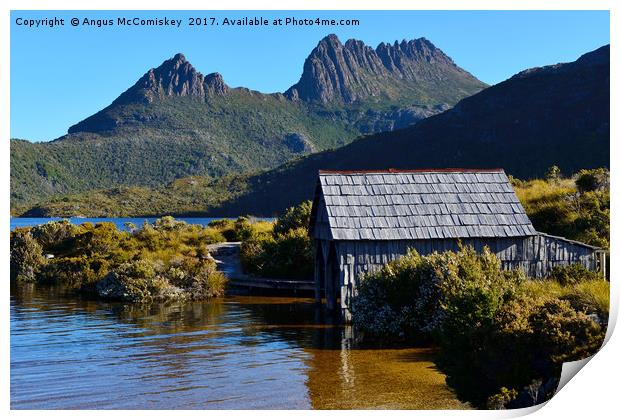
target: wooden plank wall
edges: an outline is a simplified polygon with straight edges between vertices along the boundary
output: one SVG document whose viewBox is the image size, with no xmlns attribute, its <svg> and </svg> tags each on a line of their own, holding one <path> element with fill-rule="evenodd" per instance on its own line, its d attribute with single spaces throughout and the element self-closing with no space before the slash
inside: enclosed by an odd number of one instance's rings
<svg viewBox="0 0 620 420">
<path fill-rule="evenodd" d="M 522 269 L 528 277 L 540 278 L 548 276 L 554 266 L 578 263 L 593 271 L 598 270 L 596 250 L 568 241 L 544 235 L 527 237 L 476 239 L 461 239 L 462 245 L 471 245 L 480 253 L 486 245 L 498 256 L 504 269 Z M 335 241 L 339 269 L 339 279 L 333 278 L 328 274 L 326 277 L 339 282 L 341 306 L 346 322 L 350 317 L 349 310 L 351 298 L 356 294 L 356 285 L 363 274 L 378 270 L 385 264 L 405 254 L 407 250 L 413 248 L 423 255 L 450 250 L 455 251 L 459 250 L 459 241 L 452 239 L 435 239 L 431 240 L 397 241 Z"/>
</svg>

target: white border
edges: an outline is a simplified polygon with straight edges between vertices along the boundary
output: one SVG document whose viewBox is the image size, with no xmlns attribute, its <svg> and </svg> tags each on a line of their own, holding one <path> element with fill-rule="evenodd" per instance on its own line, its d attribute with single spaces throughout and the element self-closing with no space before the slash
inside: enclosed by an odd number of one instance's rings
<svg viewBox="0 0 620 420">
<path fill-rule="evenodd" d="M 163 0 L 138 1 L 134 0 L 94 0 L 87 3 L 76 0 L 43 1 L 39 0 L 3 0 L 0 5 L 3 13 L 0 22 L 0 137 L 4 139 L 1 147 L 3 163 L 0 167 L 3 181 L 0 193 L 0 214 L 3 214 L 1 235 L 8 239 L 0 242 L 1 268 L 3 275 L 2 308 L 0 312 L 1 364 L 0 403 L 4 411 L 8 411 L 10 404 L 9 386 L 10 382 L 9 359 L 9 241 L 9 175 L 10 57 L 10 10 L 245 10 L 484 10 L 611 10 L 611 41 L 617 40 L 618 8 L 612 0 L 519 0 L 469 0 L 426 0 L 384 0 L 380 2 L 364 0 L 327 0 L 305 1 L 293 6 L 289 1 L 276 0 L 221 2 L 186 0 L 181 4 Z M 478 418 L 516 417 L 535 411 L 533 418 L 613 418 L 618 412 L 616 384 L 620 368 L 616 355 L 620 354 L 620 340 L 607 334 L 609 341 L 597 355 L 540 411 L 528 409 L 501 412 L 485 411 L 466 412 L 426 411 L 390 411 L 388 415 L 395 418 Z M 11 416 L 22 418 L 38 418 L 42 416 L 51 419 L 81 418 L 86 415 L 93 419 L 107 419 L 111 414 L 115 417 L 144 417 L 155 418 L 182 417 L 201 418 L 207 415 L 227 417 L 283 419 L 336 416 L 342 419 L 374 418 L 378 412 L 338 411 L 255 412 L 245 411 L 207 413 L 200 411 L 188 412 L 118 411 L 112 413 L 104 411 L 75 412 L 57 411 L 10 411 Z M 611 115 L 617 115 L 618 84 L 612 79 Z M 617 175 L 612 169 L 612 210 L 618 201 Z M 617 128 L 612 119 L 611 132 L 611 150 L 612 162 L 616 152 Z M 617 69 L 617 49 L 611 48 L 611 74 Z M 610 333 L 617 320 L 617 305 L 612 305 Z M 612 280 L 612 303 L 619 301 L 618 288 Z M 611 243 L 615 245 L 618 231 L 612 219 Z M 616 278 L 618 264 L 611 264 L 611 277 Z M 616 253 L 612 245 L 613 262 Z"/>
</svg>

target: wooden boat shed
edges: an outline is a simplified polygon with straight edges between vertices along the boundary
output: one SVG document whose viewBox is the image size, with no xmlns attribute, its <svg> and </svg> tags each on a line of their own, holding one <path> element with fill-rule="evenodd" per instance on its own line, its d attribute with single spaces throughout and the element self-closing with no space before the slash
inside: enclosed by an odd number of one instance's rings
<svg viewBox="0 0 620 420">
<path fill-rule="evenodd" d="M 537 232 L 529 220 L 503 169 L 461 169 L 397 170 L 391 169 L 386 171 L 320 171 L 316 187 L 311 216 L 310 232 L 315 242 L 315 295 L 318 300 L 325 296 L 328 308 L 336 309 L 338 298 L 345 321 L 350 319 L 349 309 L 350 301 L 363 274 L 380 269 L 384 264 L 405 254 L 408 249 L 414 249 L 423 255 L 437 251 L 458 250 L 459 244 L 472 246 L 479 252 L 486 246 L 497 255 L 506 269 L 520 268 L 529 276 L 540 278 L 548 275 L 554 266 L 578 263 L 591 270 L 605 271 L 605 252 L 597 247 Z"/>
</svg>

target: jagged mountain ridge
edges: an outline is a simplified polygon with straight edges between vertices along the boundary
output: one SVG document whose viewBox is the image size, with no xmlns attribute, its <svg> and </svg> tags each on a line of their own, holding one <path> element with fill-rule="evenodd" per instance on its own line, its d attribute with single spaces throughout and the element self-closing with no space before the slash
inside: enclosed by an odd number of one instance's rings
<svg viewBox="0 0 620 420">
<path fill-rule="evenodd" d="M 343 45 L 335 35 L 330 35 L 322 40 L 305 61 L 302 75 L 299 81 L 284 93 L 288 98 L 321 103 L 337 102 L 348 103 L 369 99 L 380 100 L 394 100 L 411 93 L 413 87 L 422 91 L 428 88 L 423 84 L 433 84 L 451 78 L 459 78 L 474 84 L 478 82 L 472 75 L 459 67 L 446 55 L 429 41 L 423 38 L 389 44 L 382 43 L 375 49 L 365 45 L 362 41 L 350 39 Z"/>
<path fill-rule="evenodd" d="M 187 178 L 165 186 L 122 191 L 108 190 L 59 198 L 25 212 L 30 216 L 68 216 L 76 214 L 95 216 L 131 216 L 161 214 L 224 216 L 247 214 L 273 216 L 289 206 L 313 196 L 318 169 L 349 170 L 399 168 L 406 169 L 437 167 L 467 167 L 478 168 L 503 167 L 509 174 L 522 178 L 541 177 L 551 165 L 558 164 L 566 176 L 583 168 L 610 167 L 610 84 L 609 45 L 584 55 L 574 62 L 531 69 L 519 73 L 505 81 L 461 101 L 452 109 L 428 118 L 409 128 L 361 138 L 339 149 L 312 154 L 258 175 L 214 180 Z"/>
<path fill-rule="evenodd" d="M 343 47 L 348 50 L 347 60 L 362 63 L 348 70 L 354 83 L 340 84 L 348 92 L 347 101 L 335 100 L 320 101 L 295 99 L 281 93 L 265 94 L 242 87 L 230 88 L 219 73 L 202 74 L 180 53 L 149 70 L 107 107 L 70 127 L 68 134 L 52 142 L 33 144 L 26 141 L 11 141 L 11 198 L 15 204 L 39 201 L 48 196 L 126 185 L 154 186 L 192 175 L 219 177 L 227 174 L 273 168 L 297 156 L 344 145 L 361 135 L 405 127 L 448 108 L 459 100 L 484 88 L 485 84 L 457 68 L 447 77 L 444 67 L 449 59 L 438 61 L 419 59 L 419 74 L 437 71 L 437 80 L 431 84 L 429 77 L 403 79 L 396 76 L 415 65 L 412 57 L 404 67 L 402 56 L 413 57 L 413 53 L 395 53 L 421 41 L 404 42 L 392 47 L 380 46 L 377 50 L 391 50 L 392 69 L 383 64 L 375 70 L 358 54 L 366 54 L 375 61 L 378 53 L 360 41 L 348 40 Z M 329 36 L 320 41 L 315 51 L 344 45 L 334 36 Z M 372 96 L 361 88 L 366 84 L 373 87 Z M 336 60 L 333 64 L 339 73 L 343 65 Z M 424 41 L 423 45 L 430 51 L 432 43 Z M 420 46 L 418 56 L 424 57 Z"/>
<path fill-rule="evenodd" d="M 219 216 L 233 214 L 273 215 L 312 196 L 318 171 L 322 169 L 335 170 L 366 170 L 396 168 L 406 169 L 459 167 L 480 168 L 503 168 L 511 175 L 522 178 L 541 177 L 551 165 L 558 165 L 565 175 L 569 175 L 585 168 L 610 167 L 610 49 L 608 45 L 583 55 L 573 62 L 525 70 L 503 82 L 488 88 L 459 102 L 451 109 L 404 129 L 368 136 L 336 150 L 313 154 L 248 179 L 246 191 L 223 205 L 209 210 L 206 214 Z"/>
<path fill-rule="evenodd" d="M 367 118 L 359 108 L 374 114 L 374 120 L 393 120 L 390 116 L 400 113 L 400 124 L 375 124 L 380 128 L 389 130 L 407 125 L 446 109 L 460 99 L 486 86 L 469 73 L 459 67 L 446 55 L 425 38 L 379 45 L 376 50 L 357 40 L 349 39 L 343 45 L 335 35 L 329 35 L 321 40 L 306 60 L 300 81 L 282 94 L 267 95 L 244 88 L 231 89 L 219 73 L 202 74 L 180 53 L 144 74 L 137 82 L 103 110 L 69 128 L 69 133 L 106 131 L 135 121 L 135 117 L 124 118 L 117 108 L 132 104 L 150 104 L 156 101 L 176 97 L 189 97 L 207 101 L 226 96 L 231 90 L 240 94 L 270 97 L 277 100 L 287 99 L 309 105 L 314 108 L 326 105 L 330 110 L 336 105 L 352 108 L 353 114 L 345 116 L 347 123 L 357 125 L 362 135 L 374 132 L 375 125 L 366 123 Z M 376 111 L 382 111 L 383 115 L 378 115 Z"/>
</svg>

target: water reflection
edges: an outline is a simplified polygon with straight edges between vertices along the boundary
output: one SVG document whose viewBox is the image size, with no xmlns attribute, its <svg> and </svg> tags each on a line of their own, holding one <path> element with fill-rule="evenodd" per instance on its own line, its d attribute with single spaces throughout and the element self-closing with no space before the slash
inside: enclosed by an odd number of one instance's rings
<svg viewBox="0 0 620 420">
<path fill-rule="evenodd" d="M 32 287 L 13 291 L 11 301 L 11 408 L 183 408 L 188 409 L 237 408 L 458 408 L 462 406 L 445 384 L 445 377 L 434 369 L 431 350 L 423 349 L 362 349 L 354 346 L 347 332 L 309 299 L 253 297 L 234 297 L 203 302 L 145 305 L 132 305 L 97 302 L 62 296 L 57 290 L 48 289 L 38 290 Z"/>
</svg>

